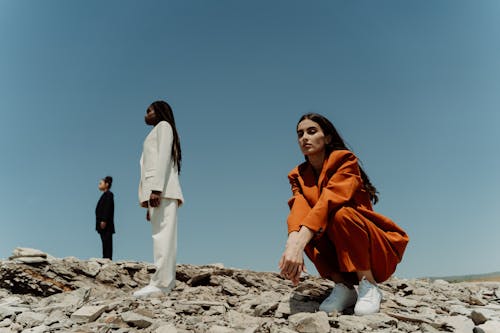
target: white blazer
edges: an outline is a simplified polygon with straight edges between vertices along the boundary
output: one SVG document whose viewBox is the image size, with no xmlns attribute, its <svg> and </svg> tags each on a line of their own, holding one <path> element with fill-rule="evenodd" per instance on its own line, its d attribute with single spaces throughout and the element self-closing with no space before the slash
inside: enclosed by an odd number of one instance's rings
<svg viewBox="0 0 500 333">
<path fill-rule="evenodd" d="M 150 195 L 152 191 L 161 191 L 161 197 L 166 198 L 179 200 L 179 206 L 184 202 L 184 200 L 179 180 L 178 168 L 174 163 L 172 155 L 173 135 L 173 131 L 171 125 L 166 121 L 161 121 L 153 128 L 146 138 L 143 145 L 143 150 L 140 161 L 141 171 L 141 177 L 139 185 L 139 203 L 149 201 Z"/>
</svg>

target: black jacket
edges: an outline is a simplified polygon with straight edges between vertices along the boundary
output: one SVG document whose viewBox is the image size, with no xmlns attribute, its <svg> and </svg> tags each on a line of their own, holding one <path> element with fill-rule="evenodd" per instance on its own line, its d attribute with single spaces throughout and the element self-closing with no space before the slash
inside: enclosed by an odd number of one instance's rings
<svg viewBox="0 0 500 333">
<path fill-rule="evenodd" d="M 114 197 L 112 191 L 107 191 L 102 194 L 97 204 L 95 212 L 96 216 L 96 231 L 100 233 L 104 232 L 108 232 L 115 233 L 114 220 Z M 100 227 L 100 222 L 106 222 L 106 226 L 103 231 Z"/>
</svg>

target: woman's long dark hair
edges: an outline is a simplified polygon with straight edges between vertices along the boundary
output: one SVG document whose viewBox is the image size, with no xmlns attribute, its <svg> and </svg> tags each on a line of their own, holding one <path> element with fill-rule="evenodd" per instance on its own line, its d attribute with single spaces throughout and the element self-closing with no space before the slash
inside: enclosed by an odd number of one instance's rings
<svg viewBox="0 0 500 333">
<path fill-rule="evenodd" d="M 173 136 L 172 155 L 174 162 L 178 169 L 179 174 L 181 170 L 182 155 L 179 136 L 176 128 L 175 121 L 172 109 L 170 105 L 167 102 L 159 100 L 161 101 L 156 101 L 151 104 L 149 108 L 153 109 L 158 118 L 162 121 L 162 120 L 166 121 L 171 125 L 173 132 Z"/>
<path fill-rule="evenodd" d="M 330 136 L 331 140 L 329 144 L 326 145 L 326 157 L 333 151 L 338 150 L 350 150 L 347 146 L 342 138 L 339 133 L 331 122 L 325 117 L 319 114 L 315 113 L 309 113 L 302 116 L 299 121 L 297 125 L 301 122 L 306 119 L 316 122 L 322 130 L 325 136 Z M 363 184 L 367 192 L 369 193 L 371 201 L 375 204 L 378 202 L 378 192 L 375 186 L 371 182 L 368 176 L 360 165 L 359 167 Z"/>
</svg>

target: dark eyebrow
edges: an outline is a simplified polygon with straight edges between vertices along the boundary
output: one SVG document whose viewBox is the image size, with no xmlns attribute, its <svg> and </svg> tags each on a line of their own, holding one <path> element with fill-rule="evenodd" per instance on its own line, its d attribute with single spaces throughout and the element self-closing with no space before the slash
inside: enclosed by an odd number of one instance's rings
<svg viewBox="0 0 500 333">
<path fill-rule="evenodd" d="M 312 126 L 305 129 L 306 130 L 298 129 L 297 128 L 297 133 L 305 131 L 308 131 L 312 129 L 317 130 L 318 128 L 314 126 Z"/>
</svg>

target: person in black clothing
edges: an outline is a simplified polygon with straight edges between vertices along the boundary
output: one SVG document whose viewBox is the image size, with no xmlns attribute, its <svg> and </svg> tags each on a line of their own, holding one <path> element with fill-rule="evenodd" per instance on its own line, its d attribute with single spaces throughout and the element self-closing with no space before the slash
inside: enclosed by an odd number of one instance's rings
<svg viewBox="0 0 500 333">
<path fill-rule="evenodd" d="M 103 192 L 97 204 L 95 212 L 96 216 L 96 230 L 100 235 L 102 242 L 103 258 L 108 258 L 112 260 L 112 236 L 115 232 L 114 221 L 114 198 L 113 194 L 110 190 L 113 180 L 111 176 L 108 176 L 103 179 L 101 179 L 98 185 L 99 190 Z"/>
</svg>

